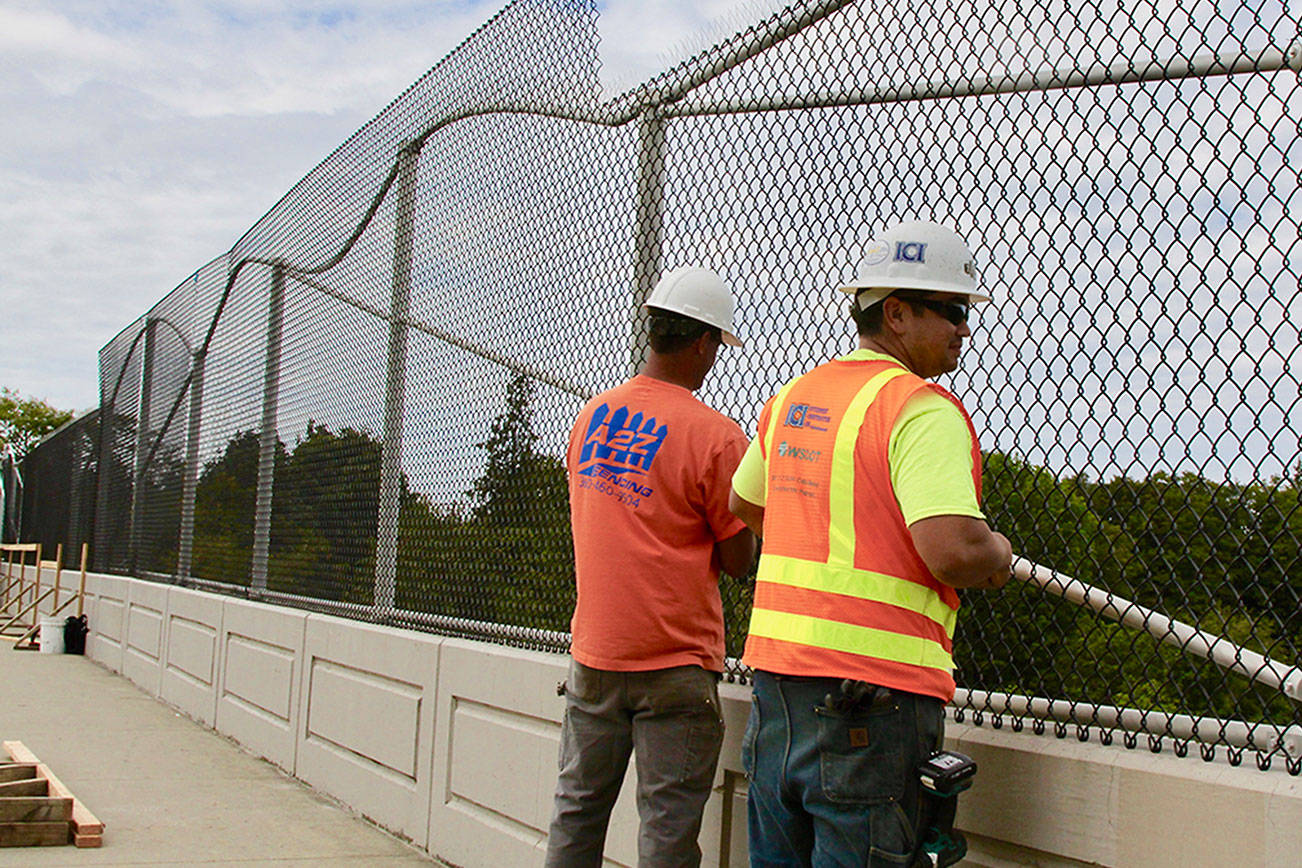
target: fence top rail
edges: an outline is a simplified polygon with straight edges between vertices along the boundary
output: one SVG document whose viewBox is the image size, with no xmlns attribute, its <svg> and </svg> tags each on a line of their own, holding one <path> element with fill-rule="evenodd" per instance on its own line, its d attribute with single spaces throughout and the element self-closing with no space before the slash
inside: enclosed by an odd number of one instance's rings
<svg viewBox="0 0 1302 868">
<path fill-rule="evenodd" d="M 40 552 L 41 548 L 39 543 L 6 543 L 0 545 L 0 551 L 9 552 Z"/>
</svg>

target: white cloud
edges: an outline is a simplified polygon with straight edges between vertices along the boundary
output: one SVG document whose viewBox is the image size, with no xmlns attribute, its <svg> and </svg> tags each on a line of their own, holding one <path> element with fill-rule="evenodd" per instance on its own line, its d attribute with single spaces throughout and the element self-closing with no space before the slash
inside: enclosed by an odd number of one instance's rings
<svg viewBox="0 0 1302 868">
<path fill-rule="evenodd" d="M 98 403 L 97 351 L 198 267 L 224 252 L 290 187 L 328 153 L 501 8 L 502 0 L 363 0 L 326 4 L 309 0 L 0 0 L 0 110 L 6 121 L 0 149 L 0 353 L 0 383 L 66 407 L 87 408 Z M 601 24 L 604 76 L 630 85 L 780 5 L 776 0 L 657 0 L 604 2 Z"/>
<path fill-rule="evenodd" d="M 0 7 L 0 52 L 12 59 L 27 61 L 38 58 L 65 63 L 68 68 L 81 67 L 96 63 L 127 64 L 131 61 L 130 53 L 112 38 L 88 28 L 79 27 L 63 15 L 48 9 Z"/>
</svg>

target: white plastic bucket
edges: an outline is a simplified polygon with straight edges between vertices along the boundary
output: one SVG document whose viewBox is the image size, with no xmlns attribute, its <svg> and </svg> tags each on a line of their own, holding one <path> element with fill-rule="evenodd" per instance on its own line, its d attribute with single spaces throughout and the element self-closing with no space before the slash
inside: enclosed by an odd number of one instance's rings
<svg viewBox="0 0 1302 868">
<path fill-rule="evenodd" d="M 41 618 L 39 624 L 39 647 L 41 653 L 63 654 L 65 650 L 63 624 L 63 619 L 51 617 L 52 618 Z"/>
</svg>

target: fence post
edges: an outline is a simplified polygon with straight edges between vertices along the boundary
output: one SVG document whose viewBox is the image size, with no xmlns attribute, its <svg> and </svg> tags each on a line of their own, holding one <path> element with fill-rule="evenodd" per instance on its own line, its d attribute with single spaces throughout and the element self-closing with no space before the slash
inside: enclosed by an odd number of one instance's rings
<svg viewBox="0 0 1302 868">
<path fill-rule="evenodd" d="M 128 560 L 131 574 L 138 575 L 140 571 L 139 560 L 144 508 L 146 501 L 145 473 L 147 469 L 147 451 L 150 442 L 149 431 L 154 360 L 156 353 L 156 337 L 157 321 L 151 317 L 146 317 L 144 338 L 132 478 L 132 506 L 130 515 Z"/>
<path fill-rule="evenodd" d="M 269 552 L 271 529 L 276 447 L 278 442 L 277 425 L 277 414 L 284 299 L 284 265 L 277 264 L 273 269 L 267 321 L 267 335 L 261 425 L 259 439 L 259 457 L 250 584 L 252 592 L 265 591 L 267 587 Z"/>
<path fill-rule="evenodd" d="M 192 577 L 193 555 L 193 544 L 197 486 L 199 467 L 199 443 L 204 362 L 198 353 L 192 355 L 193 374 L 191 378 L 189 415 L 186 444 L 186 457 L 181 500 L 181 519 L 177 568 L 177 577 L 182 578 Z"/>
<path fill-rule="evenodd" d="M 644 111 L 638 121 L 637 215 L 633 305 L 630 355 L 631 375 L 637 374 L 646 358 L 648 322 L 640 307 L 651 291 L 660 271 L 663 239 L 663 175 L 665 163 L 665 120 L 653 106 Z"/>
<path fill-rule="evenodd" d="M 88 535 L 94 555 L 92 559 L 92 568 L 104 572 L 110 571 L 110 560 L 107 542 L 109 536 L 106 516 L 109 506 L 109 465 L 106 459 L 111 451 L 114 409 L 111 403 L 106 403 L 106 396 L 102 380 L 100 390 L 100 410 L 96 443 L 93 448 L 95 453 L 94 499 L 91 510 L 92 514 Z"/>
<path fill-rule="evenodd" d="M 19 542 L 21 535 L 21 508 L 22 493 L 21 478 L 11 450 L 6 446 L 0 457 L 0 521 L 3 525 L 0 529 L 0 542 Z"/>
<path fill-rule="evenodd" d="M 373 603 L 376 620 L 386 620 L 395 611 L 398 543 L 401 513 L 402 446 L 409 329 L 408 323 L 412 279 L 417 172 L 420 153 L 418 147 L 407 147 L 401 152 L 397 184 L 392 285 L 389 327 L 380 487 L 379 491 Z"/>
</svg>

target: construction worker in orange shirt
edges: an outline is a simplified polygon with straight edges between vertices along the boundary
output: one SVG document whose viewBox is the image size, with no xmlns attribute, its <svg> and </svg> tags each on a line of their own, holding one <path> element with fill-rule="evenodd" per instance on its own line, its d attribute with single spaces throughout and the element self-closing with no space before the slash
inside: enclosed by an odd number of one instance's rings
<svg viewBox="0 0 1302 868">
<path fill-rule="evenodd" d="M 695 398 L 722 344 L 741 346 L 733 330 L 733 295 L 718 275 L 702 267 L 684 267 L 665 273 L 648 298 L 650 358 L 636 377 L 589 400 L 573 426 L 567 455 L 578 596 L 572 623 L 571 666 L 563 691 L 567 703 L 561 733 L 560 768 L 546 858 L 548 868 L 597 868 L 601 863 L 609 818 L 631 754 L 635 755 L 638 780 L 639 866 L 695 868 L 701 860 L 698 838 L 703 809 L 712 788 L 723 731 L 717 687 L 724 661 L 724 629 L 718 584 L 720 568 L 735 577 L 749 574 L 755 559 L 754 535 L 728 509 L 730 481 L 747 443 L 740 426 Z"/>
</svg>

